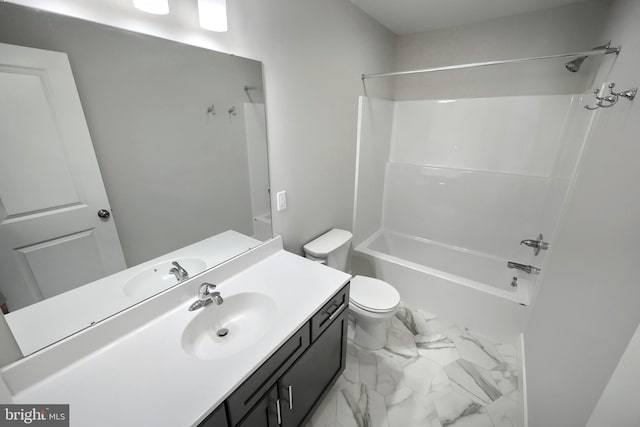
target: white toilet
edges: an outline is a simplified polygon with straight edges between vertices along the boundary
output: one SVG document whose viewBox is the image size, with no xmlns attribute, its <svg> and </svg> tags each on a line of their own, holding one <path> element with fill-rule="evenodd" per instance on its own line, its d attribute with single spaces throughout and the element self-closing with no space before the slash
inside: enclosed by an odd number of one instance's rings
<svg viewBox="0 0 640 427">
<path fill-rule="evenodd" d="M 351 281 L 350 290 L 350 310 L 356 321 L 356 326 L 354 339 L 355 343 L 365 348 L 373 350 L 379 349 L 385 346 L 387 339 L 387 323 L 396 312 L 400 301 L 400 295 L 394 287 L 381 280 L 363 276 L 354 276 Z M 306 258 L 324 263 L 328 266 L 346 272 L 349 263 L 352 235 L 349 231 L 333 229 L 303 246 Z"/>
</svg>

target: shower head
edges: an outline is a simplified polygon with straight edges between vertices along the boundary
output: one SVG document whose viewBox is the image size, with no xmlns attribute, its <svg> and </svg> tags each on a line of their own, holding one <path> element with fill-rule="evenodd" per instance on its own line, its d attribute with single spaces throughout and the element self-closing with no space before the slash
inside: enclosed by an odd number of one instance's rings
<svg viewBox="0 0 640 427">
<path fill-rule="evenodd" d="M 565 64 L 566 69 L 571 72 L 578 72 L 581 66 L 584 61 L 588 56 L 579 56 L 571 61 Z M 621 48 L 611 48 L 611 41 L 608 41 L 606 44 L 592 48 L 593 51 L 600 50 L 607 50 L 603 53 L 608 54 L 613 53 L 618 54 Z"/>
<path fill-rule="evenodd" d="M 571 72 L 578 72 L 582 64 L 587 57 L 588 56 L 580 56 L 569 62 L 565 64 L 566 69 Z"/>
</svg>

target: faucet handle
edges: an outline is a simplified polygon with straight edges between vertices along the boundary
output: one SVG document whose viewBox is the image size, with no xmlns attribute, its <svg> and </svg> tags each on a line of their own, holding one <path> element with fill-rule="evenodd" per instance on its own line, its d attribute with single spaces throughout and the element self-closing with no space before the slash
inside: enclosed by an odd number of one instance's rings
<svg viewBox="0 0 640 427">
<path fill-rule="evenodd" d="M 201 285 L 201 288 L 206 288 L 209 293 L 213 291 L 217 288 L 217 285 L 211 283 L 205 282 L 204 281 Z"/>
<path fill-rule="evenodd" d="M 199 292 L 199 299 L 203 299 L 208 296 L 214 292 L 217 286 L 214 284 L 206 282 L 204 282 L 200 285 Z"/>
<path fill-rule="evenodd" d="M 540 250 L 547 250 L 549 247 L 549 243 L 543 241 L 543 235 L 539 233 L 537 240 L 529 239 L 522 240 L 519 245 L 525 245 L 530 247 L 534 249 L 534 255 L 536 256 L 539 254 Z"/>
<path fill-rule="evenodd" d="M 220 294 L 220 292 L 216 291 L 210 294 L 211 298 L 214 302 L 217 305 L 221 305 L 224 301 Z"/>
</svg>

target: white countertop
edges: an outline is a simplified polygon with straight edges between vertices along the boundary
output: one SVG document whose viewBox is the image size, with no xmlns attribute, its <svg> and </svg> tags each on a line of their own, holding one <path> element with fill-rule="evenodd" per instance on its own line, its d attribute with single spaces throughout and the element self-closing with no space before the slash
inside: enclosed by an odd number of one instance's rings
<svg viewBox="0 0 640 427">
<path fill-rule="evenodd" d="M 103 278 L 7 314 L 5 317 L 22 353 L 28 355 L 112 315 L 125 309 L 155 294 L 157 290 L 151 289 L 148 295 L 127 296 L 123 289 L 126 282 L 140 272 L 164 261 L 171 261 L 183 258 L 198 258 L 205 262 L 204 270 L 210 268 L 259 245 L 260 241 L 231 230 L 229 230 Z M 191 277 L 202 272 L 189 271 Z"/>
<path fill-rule="evenodd" d="M 167 426 L 174 427 L 195 425 L 220 403 L 296 331 L 350 279 L 349 275 L 284 251 L 279 237 L 255 249 L 122 313 L 121 320 L 117 316 L 99 325 L 106 331 L 100 335 L 97 326 L 87 332 L 97 337 L 108 335 L 126 322 L 135 323 L 134 316 L 141 317 L 143 311 L 161 310 L 171 300 L 173 304 L 171 309 L 155 313 L 153 318 L 125 334 L 76 359 L 71 354 L 80 354 L 72 337 L 47 349 L 2 370 L 2 376 L 13 394 L 15 403 L 69 403 L 71 426 Z M 245 292 L 259 292 L 269 295 L 277 304 L 273 326 L 247 349 L 225 358 L 210 360 L 201 360 L 185 352 L 181 343 L 182 332 L 191 319 L 204 310 L 217 310 L 215 304 L 190 313 L 186 308 L 195 300 L 198 287 L 202 281 L 215 282 L 224 299 Z M 36 375 L 43 378 L 27 378 Z M 64 356 L 70 358 L 63 363 Z M 52 365 L 49 370 L 44 364 Z M 61 364 L 59 369 L 52 366 Z"/>
</svg>

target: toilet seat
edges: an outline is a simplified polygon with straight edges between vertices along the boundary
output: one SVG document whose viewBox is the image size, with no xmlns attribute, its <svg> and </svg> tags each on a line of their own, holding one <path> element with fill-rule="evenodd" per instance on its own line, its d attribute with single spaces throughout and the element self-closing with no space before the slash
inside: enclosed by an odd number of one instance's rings
<svg viewBox="0 0 640 427">
<path fill-rule="evenodd" d="M 400 302 L 400 296 L 397 290 L 388 283 L 378 279 L 362 276 L 356 276 L 351 279 L 350 294 L 350 303 L 362 310 L 373 313 L 387 313 L 395 310 Z"/>
</svg>

